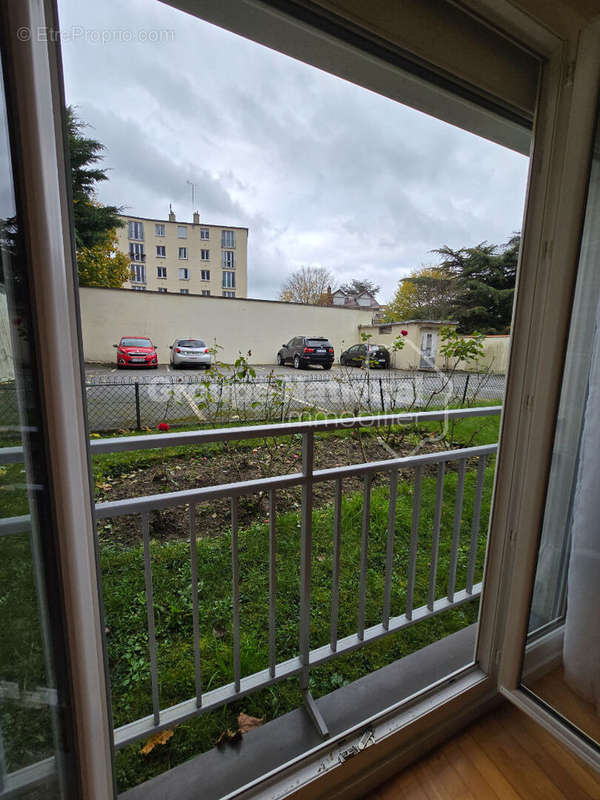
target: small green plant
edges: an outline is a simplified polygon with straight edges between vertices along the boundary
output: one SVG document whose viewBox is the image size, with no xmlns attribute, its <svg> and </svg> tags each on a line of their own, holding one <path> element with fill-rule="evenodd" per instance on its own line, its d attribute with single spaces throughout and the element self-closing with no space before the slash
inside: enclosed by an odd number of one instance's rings
<svg viewBox="0 0 600 800">
<path fill-rule="evenodd" d="M 440 330 L 440 334 L 442 342 L 440 349 L 440 353 L 445 357 L 447 365 L 453 370 L 457 369 L 460 363 L 469 364 L 473 361 L 475 367 L 484 354 L 484 347 L 483 345 L 484 337 L 483 333 L 475 332 L 469 336 L 462 336 L 457 333 L 456 329 L 449 326 L 443 326 Z"/>
</svg>

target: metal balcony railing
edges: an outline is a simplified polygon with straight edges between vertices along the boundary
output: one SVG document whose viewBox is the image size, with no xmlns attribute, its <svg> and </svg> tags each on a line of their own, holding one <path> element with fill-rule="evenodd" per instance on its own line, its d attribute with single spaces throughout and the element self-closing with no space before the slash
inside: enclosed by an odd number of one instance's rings
<svg viewBox="0 0 600 800">
<path fill-rule="evenodd" d="M 97 503 L 95 507 L 96 521 L 134 515 L 140 519 L 143 545 L 145 594 L 152 700 L 152 713 L 116 728 L 113 739 L 117 748 L 228 703 L 294 675 L 298 675 L 306 708 L 322 735 L 328 734 L 326 726 L 309 691 L 309 672 L 318 665 L 479 597 L 482 584 L 474 582 L 486 462 L 497 451 L 497 444 L 422 454 L 325 469 L 314 469 L 313 449 L 315 433 L 403 425 L 499 415 L 501 406 L 442 411 L 434 411 L 240 427 L 91 440 L 92 455 L 108 453 L 294 435 L 302 435 L 302 469 L 296 473 Z M 192 627 L 189 638 L 193 640 L 195 695 L 179 703 L 162 709 L 159 700 L 159 676 L 149 521 L 151 513 L 178 506 L 188 506 L 192 603 Z M 232 610 L 232 682 L 207 689 L 200 644 L 198 574 L 195 523 L 196 506 L 220 498 L 230 499 Z M 262 670 L 242 677 L 240 661 L 239 530 L 238 511 L 240 498 L 260 491 L 267 493 L 269 513 L 268 562 L 268 662 Z M 299 636 L 296 656 L 278 661 L 276 649 L 277 526 L 276 501 L 278 490 L 295 486 L 301 487 Z M 311 648 L 310 632 L 313 486 L 323 482 L 333 482 L 333 546 L 331 595 L 328 608 L 330 637 L 327 645 Z M 342 535 L 342 480 L 362 477 L 363 493 L 360 558 L 358 566 L 358 609 L 355 633 L 338 638 L 340 559 Z M 375 476 L 387 475 L 390 490 L 381 619 L 375 624 L 366 626 L 367 574 L 370 525 L 371 484 Z M 393 565 L 396 530 L 396 500 L 399 481 L 406 481 L 408 472 L 414 486 L 406 585 L 406 601 L 402 614 L 391 614 Z M 426 603 L 415 607 L 415 576 L 419 546 L 419 526 L 424 470 L 436 467 L 435 494 L 427 599 Z M 446 596 L 436 597 L 436 589 L 445 473 L 449 464 L 455 465 L 457 477 Z M 476 471 L 465 585 L 456 586 L 466 471 Z M 28 529 L 28 517 L 0 519 L 0 537 Z M 20 461 L 23 457 L 21 447 L 0 449 L 0 464 Z"/>
</svg>

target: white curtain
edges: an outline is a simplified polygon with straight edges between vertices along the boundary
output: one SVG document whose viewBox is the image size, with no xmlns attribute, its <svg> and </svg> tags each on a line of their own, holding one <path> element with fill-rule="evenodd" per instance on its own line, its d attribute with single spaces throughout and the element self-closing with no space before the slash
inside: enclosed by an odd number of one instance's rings
<svg viewBox="0 0 600 800">
<path fill-rule="evenodd" d="M 568 571 L 567 604 L 563 651 L 563 662 L 566 681 L 572 690 L 594 705 L 600 714 L 600 312 L 600 305 L 597 311 L 587 398 L 580 448 L 579 468 L 573 500 L 571 537 L 571 552 Z"/>
</svg>

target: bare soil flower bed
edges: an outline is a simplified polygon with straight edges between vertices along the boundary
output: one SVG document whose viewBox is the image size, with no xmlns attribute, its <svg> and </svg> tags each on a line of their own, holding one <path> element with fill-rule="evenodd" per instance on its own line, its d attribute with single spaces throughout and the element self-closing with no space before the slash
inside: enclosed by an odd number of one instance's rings
<svg viewBox="0 0 600 800">
<path fill-rule="evenodd" d="M 281 442 L 271 440 L 251 446 L 228 446 L 203 454 L 199 447 L 197 454 L 174 455 L 96 484 L 97 500 L 105 501 L 152 495 L 225 483 L 259 479 L 274 475 L 301 472 L 301 443 L 300 438 Z M 414 438 L 396 437 L 389 445 L 378 435 L 359 436 L 350 432 L 345 436 L 315 436 L 314 469 L 321 469 L 357 463 L 377 461 L 414 454 L 416 449 Z M 161 541 L 189 538 L 190 521 L 188 505 L 183 505 L 160 511 L 154 511 L 150 516 L 151 538 Z M 218 535 L 230 526 L 230 501 L 226 498 L 196 505 L 196 535 L 201 538 Z M 99 529 L 100 540 L 127 545 L 138 544 L 141 540 L 139 517 L 119 517 L 103 521 Z M 268 520 L 268 492 L 241 497 L 239 503 L 239 523 L 241 527 Z M 281 513 L 300 509 L 301 487 L 278 490 L 276 494 L 276 512 Z M 315 483 L 313 490 L 313 507 L 318 508 L 333 503 L 334 481 Z M 432 452 L 447 449 L 446 443 L 424 438 L 417 452 Z M 362 488 L 362 478 L 350 477 L 344 480 L 343 492 L 354 492 Z M 384 474 L 373 477 L 372 485 L 383 484 L 387 479 Z M 406 479 L 411 478 L 411 472 L 407 470 Z"/>
</svg>

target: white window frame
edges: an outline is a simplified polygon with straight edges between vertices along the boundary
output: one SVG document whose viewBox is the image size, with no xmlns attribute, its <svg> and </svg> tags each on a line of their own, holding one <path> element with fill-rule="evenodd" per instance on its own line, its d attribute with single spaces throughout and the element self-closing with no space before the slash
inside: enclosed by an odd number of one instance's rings
<svg viewBox="0 0 600 800">
<path fill-rule="evenodd" d="M 155 236 L 160 237 L 165 237 L 166 233 L 166 228 L 165 223 L 155 223 Z"/>
<path fill-rule="evenodd" d="M 233 271 L 222 271 L 222 288 L 227 289 L 236 289 L 236 273 Z"/>
<path fill-rule="evenodd" d="M 177 228 L 177 238 L 180 239 L 187 239 L 187 226 L 182 225 L 178 225 Z"/>
<path fill-rule="evenodd" d="M 205 240 L 209 240 L 210 236 L 210 232 L 208 228 L 200 228 L 200 239 L 204 241 Z"/>
<path fill-rule="evenodd" d="M 210 260 L 210 251 L 211 250 L 202 248 L 200 252 L 200 257 L 202 261 L 206 261 Z"/>
<path fill-rule="evenodd" d="M 209 296 L 211 295 L 211 291 L 207 289 L 203 289 L 202 291 L 201 289 L 201 295 L 204 296 Z"/>
<path fill-rule="evenodd" d="M 189 289 L 185 288 L 181 288 L 179 291 L 180 294 L 185 295 L 189 295 Z"/>
<path fill-rule="evenodd" d="M 235 298 L 236 294 L 235 291 L 229 290 L 223 290 L 222 295 L 223 297 L 228 298 Z"/>
<path fill-rule="evenodd" d="M 158 287 L 158 293 L 167 293 L 168 291 L 169 290 L 165 287 Z"/>
<path fill-rule="evenodd" d="M 156 245 L 156 257 L 159 258 L 166 258 L 166 246 L 164 245 Z"/>
<path fill-rule="evenodd" d="M 202 269 L 200 275 L 202 281 L 210 281 L 211 277 L 210 272 L 212 272 L 208 269 Z"/>
<path fill-rule="evenodd" d="M 130 264 L 131 270 L 131 283 L 137 283 L 139 284 L 146 283 L 146 268 L 145 264 L 135 263 Z"/>
<path fill-rule="evenodd" d="M 131 240 L 140 241 L 144 241 L 144 226 L 143 222 L 134 220 L 128 220 L 128 238 Z"/>
<path fill-rule="evenodd" d="M 188 248 L 186 247 L 179 247 L 178 250 L 178 259 L 181 260 L 188 260 Z"/>
<path fill-rule="evenodd" d="M 190 271 L 188 267 L 179 267 L 178 270 L 179 280 L 189 280 L 190 278 Z"/>
<path fill-rule="evenodd" d="M 365 794 L 385 774 L 418 754 L 482 709 L 498 689 L 597 767 L 598 758 L 581 747 L 581 742 L 556 720 L 550 720 L 519 688 L 519 666 L 525 640 L 527 614 L 554 430 L 587 180 L 587 153 L 590 149 L 600 77 L 597 23 L 579 31 L 575 22 L 559 36 L 509 4 L 496 7 L 488 19 L 544 57 L 544 62 L 524 232 L 513 334 L 520 344 L 511 353 L 477 653 L 479 666 L 430 688 L 427 695 L 376 715 L 369 723 L 372 744 L 360 754 L 361 786 Z M 73 689 L 76 747 L 83 797 L 110 797 L 114 795 L 104 669 L 89 479 L 88 456 L 81 385 L 83 373 L 77 350 L 77 311 L 73 284 L 74 266 L 70 246 L 67 170 L 63 158 L 57 43 L 36 37 L 24 42 L 8 36 L 6 56 L 12 73 L 20 76 L 18 141 L 30 156 L 23 165 L 23 188 L 31 233 L 56 245 L 33 254 L 33 292 L 42 313 L 38 315 L 41 372 L 53 473 L 62 477 L 52 488 L 55 515 L 60 519 L 61 559 Z M 348 747 L 348 731 L 342 744 L 333 736 L 287 770 L 269 776 L 272 797 L 285 782 L 297 789 L 302 769 L 304 788 L 320 773 L 325 776 L 337 763 L 335 747 Z M 10 26 L 30 30 L 58 28 L 52 4 L 14 3 L 10 5 Z M 321 37 L 298 23 L 289 49 L 305 46 L 307 37 Z M 347 67 L 356 54 L 339 39 L 326 49 L 328 58 L 336 46 L 347 55 Z M 203 9 L 205 19 L 218 18 L 220 4 L 207 1 Z M 457 111 L 444 109 L 445 116 L 465 114 L 469 104 L 460 100 Z M 403 84 L 389 64 L 384 65 L 394 84 Z M 341 792 L 347 769 L 340 769 L 336 791 Z M 232 25 L 243 28 L 247 21 L 241 12 Z M 319 49 L 309 52 L 308 60 L 319 61 Z M 472 112 L 479 122 L 486 116 L 476 109 Z M 366 71 L 378 71 L 372 58 Z M 481 15 L 488 8 L 483 2 L 477 9 Z M 347 778 L 356 786 L 356 771 Z M 383 76 L 380 91 L 388 91 Z"/>
<path fill-rule="evenodd" d="M 235 258 L 235 252 L 232 250 L 222 250 L 222 269 L 236 269 Z"/>
<path fill-rule="evenodd" d="M 228 229 L 223 229 L 221 237 L 221 247 L 223 248 L 234 249 L 236 245 L 235 242 L 235 231 Z"/>
<path fill-rule="evenodd" d="M 142 261 L 145 257 L 144 244 L 139 242 L 129 242 L 129 256 L 132 261 Z"/>
<path fill-rule="evenodd" d="M 166 279 L 167 277 L 167 267 L 165 266 L 157 266 L 157 278 L 160 279 Z"/>
</svg>

